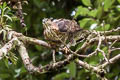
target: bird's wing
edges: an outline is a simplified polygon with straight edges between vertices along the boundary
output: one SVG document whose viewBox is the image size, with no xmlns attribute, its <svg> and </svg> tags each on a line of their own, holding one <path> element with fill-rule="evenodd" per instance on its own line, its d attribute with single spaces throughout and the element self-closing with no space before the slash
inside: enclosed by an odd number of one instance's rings
<svg viewBox="0 0 120 80">
<path fill-rule="evenodd" d="M 76 21 L 72 20 L 64 19 L 59 19 L 54 22 L 56 23 L 58 27 L 60 32 L 68 32 L 73 33 L 77 31 L 81 31 L 82 30 L 79 25 L 78 25 Z"/>
</svg>

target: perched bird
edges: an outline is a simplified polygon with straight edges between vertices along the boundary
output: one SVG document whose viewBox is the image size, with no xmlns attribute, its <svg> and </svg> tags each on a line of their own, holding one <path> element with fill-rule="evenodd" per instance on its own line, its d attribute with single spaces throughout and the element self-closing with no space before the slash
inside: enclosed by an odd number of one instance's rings
<svg viewBox="0 0 120 80">
<path fill-rule="evenodd" d="M 43 23 L 44 32 L 44 36 L 46 40 L 48 40 L 49 43 L 54 50 L 55 50 L 53 53 L 55 54 L 55 52 L 56 50 L 57 51 L 61 48 L 63 48 L 66 46 L 64 45 L 70 44 L 68 45 L 69 47 L 76 44 L 76 40 L 77 41 L 83 38 L 84 38 L 84 34 L 85 32 L 83 31 L 86 31 L 81 28 L 80 27 L 75 20 L 63 19 L 51 19 L 45 18 L 42 23 Z M 53 61 L 55 61 L 55 58 L 54 60 L 55 56 L 54 58 L 55 55 L 53 55 L 53 59 L 54 59 Z"/>
<path fill-rule="evenodd" d="M 77 36 L 78 32 L 82 31 L 84 29 L 81 29 L 77 23 L 73 20 L 63 19 L 53 19 L 55 20 L 45 18 L 44 20 L 43 18 L 43 23 L 44 33 L 45 39 L 47 39 L 50 44 L 53 48 L 60 47 L 61 47 L 61 46 L 64 42 L 66 44 L 70 42 L 72 44 L 74 42 L 74 38 Z"/>
</svg>

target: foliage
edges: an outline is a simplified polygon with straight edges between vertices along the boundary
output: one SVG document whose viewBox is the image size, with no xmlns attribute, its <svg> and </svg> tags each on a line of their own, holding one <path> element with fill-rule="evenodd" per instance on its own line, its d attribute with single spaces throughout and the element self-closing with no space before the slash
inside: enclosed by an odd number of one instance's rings
<svg viewBox="0 0 120 80">
<path fill-rule="evenodd" d="M 42 19 L 46 17 L 51 18 L 51 17 L 56 18 L 65 18 L 74 19 L 79 23 L 82 28 L 90 30 L 93 29 L 100 31 L 109 30 L 115 28 L 116 28 L 120 25 L 119 20 L 120 22 L 120 14 L 119 16 L 120 10 L 120 0 L 29 0 L 29 4 L 24 6 L 23 7 L 23 12 L 28 13 L 25 17 L 25 22 L 27 25 L 27 31 L 20 27 L 19 21 L 20 20 L 16 18 L 13 8 L 12 11 L 5 2 L 3 5 L 0 5 L 0 25 L 9 26 L 10 26 L 15 30 L 24 34 L 28 36 L 35 37 L 39 39 L 43 39 L 44 41 L 43 34 Z M 13 55 L 15 58 L 11 58 L 12 60 L 16 60 L 16 56 L 17 56 L 18 60 L 11 63 L 9 63 L 8 59 L 6 60 L 4 59 L 0 61 L 0 80 L 49 80 L 101 80 L 96 76 L 94 75 L 96 74 L 89 71 L 80 67 L 78 67 L 74 61 L 70 63 L 70 64 L 59 70 L 52 72 L 49 73 L 36 75 L 37 74 L 30 74 L 25 68 L 20 57 L 19 58 L 18 52 L 14 51 L 15 56 Z M 40 46 L 27 44 L 27 48 L 29 45 L 29 54 L 32 60 L 34 65 L 39 66 L 39 63 L 43 65 L 48 63 L 53 60 L 52 59 L 51 54 L 51 50 L 49 50 Z M 106 68 L 108 72 L 109 73 L 105 75 L 110 80 L 120 80 L 120 71 L 119 69 L 120 63 L 118 62 L 113 65 L 111 65 Z M 94 65 L 102 63 L 103 59 L 103 56 L 99 52 L 98 55 L 96 55 L 90 58 L 83 60 L 90 64 Z M 94 50 L 96 46 L 94 44 L 87 52 L 86 50 L 86 54 L 88 54 Z M 106 45 L 102 46 L 102 50 L 104 50 L 107 54 L 107 48 L 110 46 L 105 47 L 105 46 Z M 80 47 L 81 47 L 82 42 L 75 47 L 74 46 L 74 50 Z M 60 54 L 56 54 L 57 59 L 61 59 L 62 54 L 61 56 Z M 116 52 L 117 51 L 113 52 L 111 56 L 115 56 Z M 116 44 L 116 47 L 120 45 L 118 44 L 120 43 Z M 100 62 L 98 59 L 99 57 L 101 60 Z M 116 34 L 120 34 L 118 33 L 113 33 Z M 74 14 L 75 11 L 75 16 Z M 4 34 L 5 36 L 5 31 Z"/>
</svg>

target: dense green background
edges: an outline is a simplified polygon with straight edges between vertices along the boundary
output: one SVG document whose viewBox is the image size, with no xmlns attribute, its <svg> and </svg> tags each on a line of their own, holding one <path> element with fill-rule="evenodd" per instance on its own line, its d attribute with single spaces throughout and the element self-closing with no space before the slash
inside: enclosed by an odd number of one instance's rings
<svg viewBox="0 0 120 80">
<path fill-rule="evenodd" d="M 120 0 L 29 0 L 29 4 L 23 6 L 23 12 L 28 14 L 25 17 L 25 22 L 27 26 L 27 31 L 19 26 L 19 21 L 15 21 L 9 24 L 18 32 L 22 32 L 24 35 L 40 39 L 44 40 L 43 35 L 42 19 L 47 17 L 48 18 L 63 18 L 74 19 L 79 23 L 82 28 L 90 30 L 93 26 L 91 28 L 91 25 L 98 25 L 93 29 L 100 30 L 108 30 L 118 27 L 116 26 L 120 26 Z M 16 65 L 14 64 L 6 63 L 8 62 L 4 59 L 0 61 L 0 80 L 99 80 L 95 74 L 96 73 L 91 73 L 91 72 L 78 66 L 74 63 L 74 61 L 70 63 L 70 64 L 59 70 L 43 74 L 39 74 L 37 75 L 28 73 L 26 69 L 25 69 L 21 59 L 17 51 L 13 50 L 13 51 L 16 55 L 18 58 L 17 64 Z M 52 58 L 51 51 L 41 46 L 27 44 L 26 46 L 28 51 L 29 51 L 29 55 L 33 61 L 33 64 L 37 66 L 40 66 L 40 64 L 44 65 L 52 61 Z M 106 77 L 110 80 L 120 80 L 120 66 L 119 62 L 120 62 L 119 60 L 118 62 L 111 66 L 107 67 L 107 72 Z M 89 64 L 94 65 L 102 63 L 103 56 L 99 53 L 98 54 L 98 55 L 91 57 L 93 58 L 85 59 L 81 59 L 88 62 Z M 88 51 L 86 54 L 89 54 L 89 52 L 93 51 L 96 47 L 94 44 Z M 103 50 L 107 52 L 108 47 L 103 46 L 102 49 Z M 116 52 L 112 53 L 111 57 L 115 55 L 119 53 L 120 51 L 117 51 L 117 53 Z M 57 59 L 61 59 L 62 56 L 58 54 L 57 55 Z M 81 46 L 81 44 L 80 44 L 73 49 L 75 49 Z M 117 47 L 118 46 L 119 48 L 119 43 L 115 46 Z M 76 13 L 73 17 L 73 13 L 76 12 Z"/>
</svg>

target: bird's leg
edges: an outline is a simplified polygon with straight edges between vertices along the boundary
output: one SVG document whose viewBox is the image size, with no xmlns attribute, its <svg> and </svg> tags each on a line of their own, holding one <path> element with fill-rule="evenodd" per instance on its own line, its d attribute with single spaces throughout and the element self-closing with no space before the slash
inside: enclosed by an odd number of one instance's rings
<svg viewBox="0 0 120 80">
<path fill-rule="evenodd" d="M 55 55 L 56 51 L 54 50 L 52 50 L 52 56 L 54 64 L 56 61 Z"/>
</svg>

